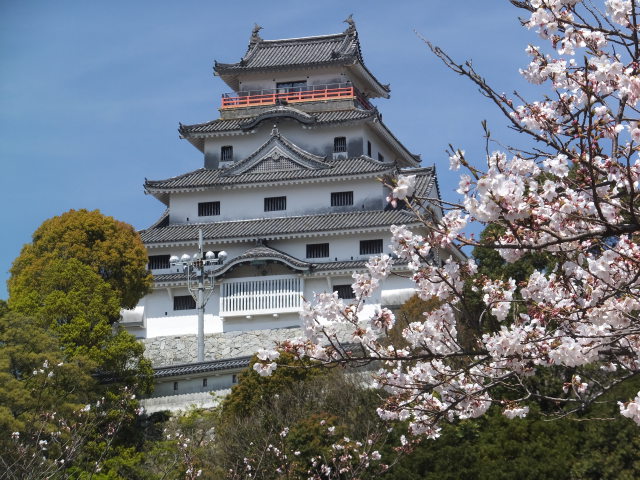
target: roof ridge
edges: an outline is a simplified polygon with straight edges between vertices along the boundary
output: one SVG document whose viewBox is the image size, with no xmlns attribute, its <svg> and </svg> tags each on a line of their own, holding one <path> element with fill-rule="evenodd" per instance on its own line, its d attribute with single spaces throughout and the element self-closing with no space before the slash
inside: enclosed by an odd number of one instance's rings
<svg viewBox="0 0 640 480">
<path fill-rule="evenodd" d="M 260 43 L 263 44 L 267 43 L 286 42 L 299 42 L 321 40 L 330 38 L 334 37 L 336 38 L 344 36 L 348 36 L 350 34 L 343 32 L 328 34 L 312 36 L 302 37 L 295 37 L 279 39 L 273 39 L 267 40 L 263 39 Z"/>
</svg>

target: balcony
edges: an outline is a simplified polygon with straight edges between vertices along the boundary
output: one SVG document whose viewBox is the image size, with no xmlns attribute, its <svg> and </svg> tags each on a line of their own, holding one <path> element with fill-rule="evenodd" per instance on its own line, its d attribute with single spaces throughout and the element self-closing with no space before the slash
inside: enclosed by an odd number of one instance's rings
<svg viewBox="0 0 640 480">
<path fill-rule="evenodd" d="M 221 285 L 220 316 L 227 317 L 245 315 L 261 315 L 300 311 L 302 307 L 303 283 L 301 277 L 273 277 L 269 279 L 241 280 L 232 280 L 226 281 Z"/>
<path fill-rule="evenodd" d="M 269 105 L 274 105 L 278 103 L 297 103 L 344 99 L 353 99 L 357 101 L 362 108 L 369 109 L 374 108 L 361 93 L 349 83 L 338 83 L 332 84 L 262 90 L 254 90 L 236 93 L 226 93 L 222 95 L 222 109 L 228 109 Z"/>
</svg>

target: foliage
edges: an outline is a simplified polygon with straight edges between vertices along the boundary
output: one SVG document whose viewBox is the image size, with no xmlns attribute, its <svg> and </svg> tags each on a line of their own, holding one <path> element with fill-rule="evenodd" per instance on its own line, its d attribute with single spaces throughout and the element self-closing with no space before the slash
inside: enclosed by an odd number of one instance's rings
<svg viewBox="0 0 640 480">
<path fill-rule="evenodd" d="M 9 303 L 12 308 L 19 310 L 23 296 L 29 296 L 40 289 L 43 274 L 52 262 L 60 260 L 65 261 L 74 259 L 87 266 L 110 286 L 122 308 L 133 308 L 141 297 L 148 292 L 151 284 L 151 276 L 147 269 L 146 249 L 136 231 L 129 225 L 102 214 L 98 210 L 90 211 L 82 209 L 69 211 L 61 215 L 47 220 L 34 232 L 31 243 L 24 246 L 19 257 L 15 260 L 11 269 L 11 277 L 8 282 Z M 118 319 L 118 314 L 110 316 L 112 322 Z"/>
<path fill-rule="evenodd" d="M 133 306 L 149 288 L 150 276 L 146 268 L 146 252 L 136 232 L 128 225 L 101 214 L 97 211 L 72 210 L 46 221 L 33 233 L 33 242 L 24 246 L 20 255 L 14 262 L 9 281 L 9 307 L 14 311 L 38 320 L 41 328 L 53 336 L 64 350 L 66 359 L 79 358 L 91 363 L 90 368 L 97 369 L 102 378 L 116 380 L 122 385 L 128 385 L 136 391 L 145 392 L 151 387 L 151 366 L 142 356 L 143 348 L 132 336 L 114 324 L 120 317 L 120 309 Z"/>
<path fill-rule="evenodd" d="M 3 386 L 0 390 L 0 429 L 14 434 L 0 438 L 0 459 L 7 472 L 2 478 L 94 477 L 119 478 L 115 472 L 126 470 L 127 458 L 134 463 L 137 435 L 131 433 L 139 421 L 136 394 L 148 392 L 152 384 L 152 372 L 149 361 L 143 358 L 143 346 L 117 324 L 121 308 L 133 305 L 149 286 L 149 275 L 146 269 L 146 253 L 135 231 L 129 226 L 99 213 L 81 210 L 68 212 L 45 222 L 34 234 L 32 243 L 25 246 L 13 265 L 9 282 L 9 303 L 0 305 L 0 378 Z"/>
<path fill-rule="evenodd" d="M 222 405 L 224 415 L 242 417 L 249 414 L 256 408 L 282 392 L 290 389 L 295 385 L 306 380 L 327 374 L 326 370 L 319 365 L 306 360 L 301 363 L 297 362 L 291 354 L 282 353 L 277 362 L 279 366 L 284 367 L 279 369 L 270 377 L 261 376 L 252 368 L 244 370 L 238 377 L 238 383 L 233 386 L 231 394 L 224 398 Z M 254 357 L 251 362 L 252 366 L 258 358 Z"/>
</svg>

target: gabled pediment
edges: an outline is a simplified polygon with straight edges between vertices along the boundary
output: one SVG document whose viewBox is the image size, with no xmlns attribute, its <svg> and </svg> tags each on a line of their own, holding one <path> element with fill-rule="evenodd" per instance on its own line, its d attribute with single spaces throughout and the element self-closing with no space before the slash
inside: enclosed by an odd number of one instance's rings
<svg viewBox="0 0 640 480">
<path fill-rule="evenodd" d="M 306 151 L 287 139 L 279 133 L 278 129 L 274 127 L 270 137 L 263 145 L 245 159 L 237 162 L 224 170 L 223 176 L 228 176 L 239 175 L 244 173 L 288 170 L 299 169 L 320 169 L 331 168 L 331 165 L 325 162 L 326 157 L 319 156 Z"/>
</svg>

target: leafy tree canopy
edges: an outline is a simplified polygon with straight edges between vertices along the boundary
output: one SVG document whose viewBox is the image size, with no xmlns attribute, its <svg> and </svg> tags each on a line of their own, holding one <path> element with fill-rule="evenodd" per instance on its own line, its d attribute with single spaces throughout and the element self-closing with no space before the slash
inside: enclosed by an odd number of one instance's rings
<svg viewBox="0 0 640 480">
<path fill-rule="evenodd" d="M 90 211 L 82 209 L 69 211 L 61 215 L 47 220 L 34 232 L 31 243 L 25 245 L 11 267 L 11 277 L 8 282 L 10 306 L 20 305 L 22 297 L 42 288 L 41 281 L 49 265 L 56 261 L 74 259 L 89 267 L 112 287 L 121 308 L 133 308 L 141 297 L 148 292 L 151 284 L 151 276 L 146 267 L 147 261 L 146 250 L 139 236 L 132 226 L 101 214 L 98 210 Z"/>
</svg>

